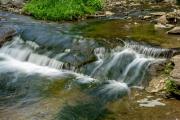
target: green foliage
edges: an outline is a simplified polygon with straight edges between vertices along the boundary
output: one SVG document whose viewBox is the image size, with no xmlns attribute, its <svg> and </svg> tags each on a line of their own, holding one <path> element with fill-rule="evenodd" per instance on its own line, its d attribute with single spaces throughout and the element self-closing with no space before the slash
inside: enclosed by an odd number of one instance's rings
<svg viewBox="0 0 180 120">
<path fill-rule="evenodd" d="M 178 87 L 175 83 L 175 82 L 170 79 L 169 79 L 165 81 L 167 82 L 165 84 L 166 92 L 170 94 L 180 95 L 180 89 L 178 89 Z"/>
<path fill-rule="evenodd" d="M 94 11 L 100 10 L 102 7 L 103 3 L 102 1 L 104 0 L 29 0 L 31 1 L 27 3 L 24 8 L 24 11 L 31 14 L 33 16 L 38 19 L 51 20 L 57 21 L 60 20 L 69 20 L 78 19 L 78 18 L 83 16 L 86 14 L 91 14 L 96 12 Z"/>
<path fill-rule="evenodd" d="M 164 74 L 169 76 L 171 71 L 173 70 L 174 66 L 172 62 L 170 62 L 172 61 L 168 62 L 165 66 L 163 73 Z"/>
</svg>

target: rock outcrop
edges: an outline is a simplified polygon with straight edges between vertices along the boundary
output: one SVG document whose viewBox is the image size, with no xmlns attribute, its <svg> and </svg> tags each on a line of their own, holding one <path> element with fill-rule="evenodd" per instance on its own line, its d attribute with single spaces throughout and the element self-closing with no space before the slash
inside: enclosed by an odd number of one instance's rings
<svg viewBox="0 0 180 120">
<path fill-rule="evenodd" d="M 180 85 L 180 55 L 178 55 L 174 57 L 173 56 L 172 61 L 173 61 L 175 65 L 173 70 L 172 70 L 171 74 L 170 74 L 174 82 L 178 85 Z"/>
</svg>

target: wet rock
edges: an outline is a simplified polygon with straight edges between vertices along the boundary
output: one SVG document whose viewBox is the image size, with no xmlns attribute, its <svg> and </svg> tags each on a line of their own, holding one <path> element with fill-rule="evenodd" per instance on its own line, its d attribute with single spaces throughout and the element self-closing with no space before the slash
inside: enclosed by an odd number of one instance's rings
<svg viewBox="0 0 180 120">
<path fill-rule="evenodd" d="M 110 11 L 106 11 L 105 14 L 106 16 L 110 16 L 114 15 L 114 13 Z"/>
<path fill-rule="evenodd" d="M 180 27 L 178 26 L 179 27 L 175 27 L 166 33 L 170 34 L 173 34 L 180 35 Z"/>
<path fill-rule="evenodd" d="M 15 35 L 16 34 L 16 30 L 12 28 L 8 27 L 0 27 L 0 46 L 5 42 L 7 41 L 5 40 L 9 40 L 7 39 Z"/>
<path fill-rule="evenodd" d="M 165 12 L 153 12 L 155 13 L 150 13 L 151 15 L 156 16 L 162 16 L 166 14 Z"/>
<path fill-rule="evenodd" d="M 171 75 L 172 78 L 174 82 L 178 85 L 180 85 L 180 55 L 178 55 L 174 57 L 173 56 L 172 61 L 173 61 L 175 65 L 173 70 L 170 75 Z"/>
<path fill-rule="evenodd" d="M 6 20 L 6 18 L 1 16 L 0 17 L 0 21 L 2 21 Z"/>
<path fill-rule="evenodd" d="M 143 20 L 144 19 L 150 19 L 152 17 L 150 16 L 144 16 Z"/>
<path fill-rule="evenodd" d="M 162 15 L 162 16 L 157 19 L 156 18 L 157 23 L 163 24 L 167 24 L 168 22 L 167 17 L 166 19 L 166 15 Z"/>
<path fill-rule="evenodd" d="M 154 25 L 155 29 L 169 29 L 174 27 L 174 25 L 168 24 L 162 25 L 164 24 L 159 23 Z"/>
<path fill-rule="evenodd" d="M 164 68 L 168 61 L 161 61 L 154 63 L 150 65 L 149 70 L 149 74 L 153 77 L 154 76 L 158 76 L 160 72 L 164 70 Z"/>
</svg>

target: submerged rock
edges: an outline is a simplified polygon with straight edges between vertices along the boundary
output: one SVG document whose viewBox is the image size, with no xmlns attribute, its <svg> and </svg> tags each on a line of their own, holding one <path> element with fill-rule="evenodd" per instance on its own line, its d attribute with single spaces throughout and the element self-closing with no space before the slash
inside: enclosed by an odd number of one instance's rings
<svg viewBox="0 0 180 120">
<path fill-rule="evenodd" d="M 15 35 L 16 34 L 16 30 L 12 28 L 8 27 L 0 27 L 0 46 L 5 42 L 7 41 L 5 40 L 9 40 L 7 39 Z"/>
<path fill-rule="evenodd" d="M 175 27 L 166 33 L 170 34 L 175 34 L 180 35 L 180 26 L 176 27 Z"/>
</svg>

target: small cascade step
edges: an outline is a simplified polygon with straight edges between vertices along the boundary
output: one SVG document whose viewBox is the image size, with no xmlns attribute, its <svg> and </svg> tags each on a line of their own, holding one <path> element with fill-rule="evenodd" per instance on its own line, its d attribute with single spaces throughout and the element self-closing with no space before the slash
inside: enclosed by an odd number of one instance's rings
<svg viewBox="0 0 180 120">
<path fill-rule="evenodd" d="M 134 42 L 130 41 L 132 42 L 125 42 L 125 46 L 126 48 L 130 48 L 136 51 L 141 54 L 145 54 L 144 55 L 156 58 L 171 58 L 174 54 L 175 51 L 172 49 L 167 49 L 158 47 L 154 47 L 149 45 L 141 44 L 138 43 L 133 41 Z"/>
</svg>

